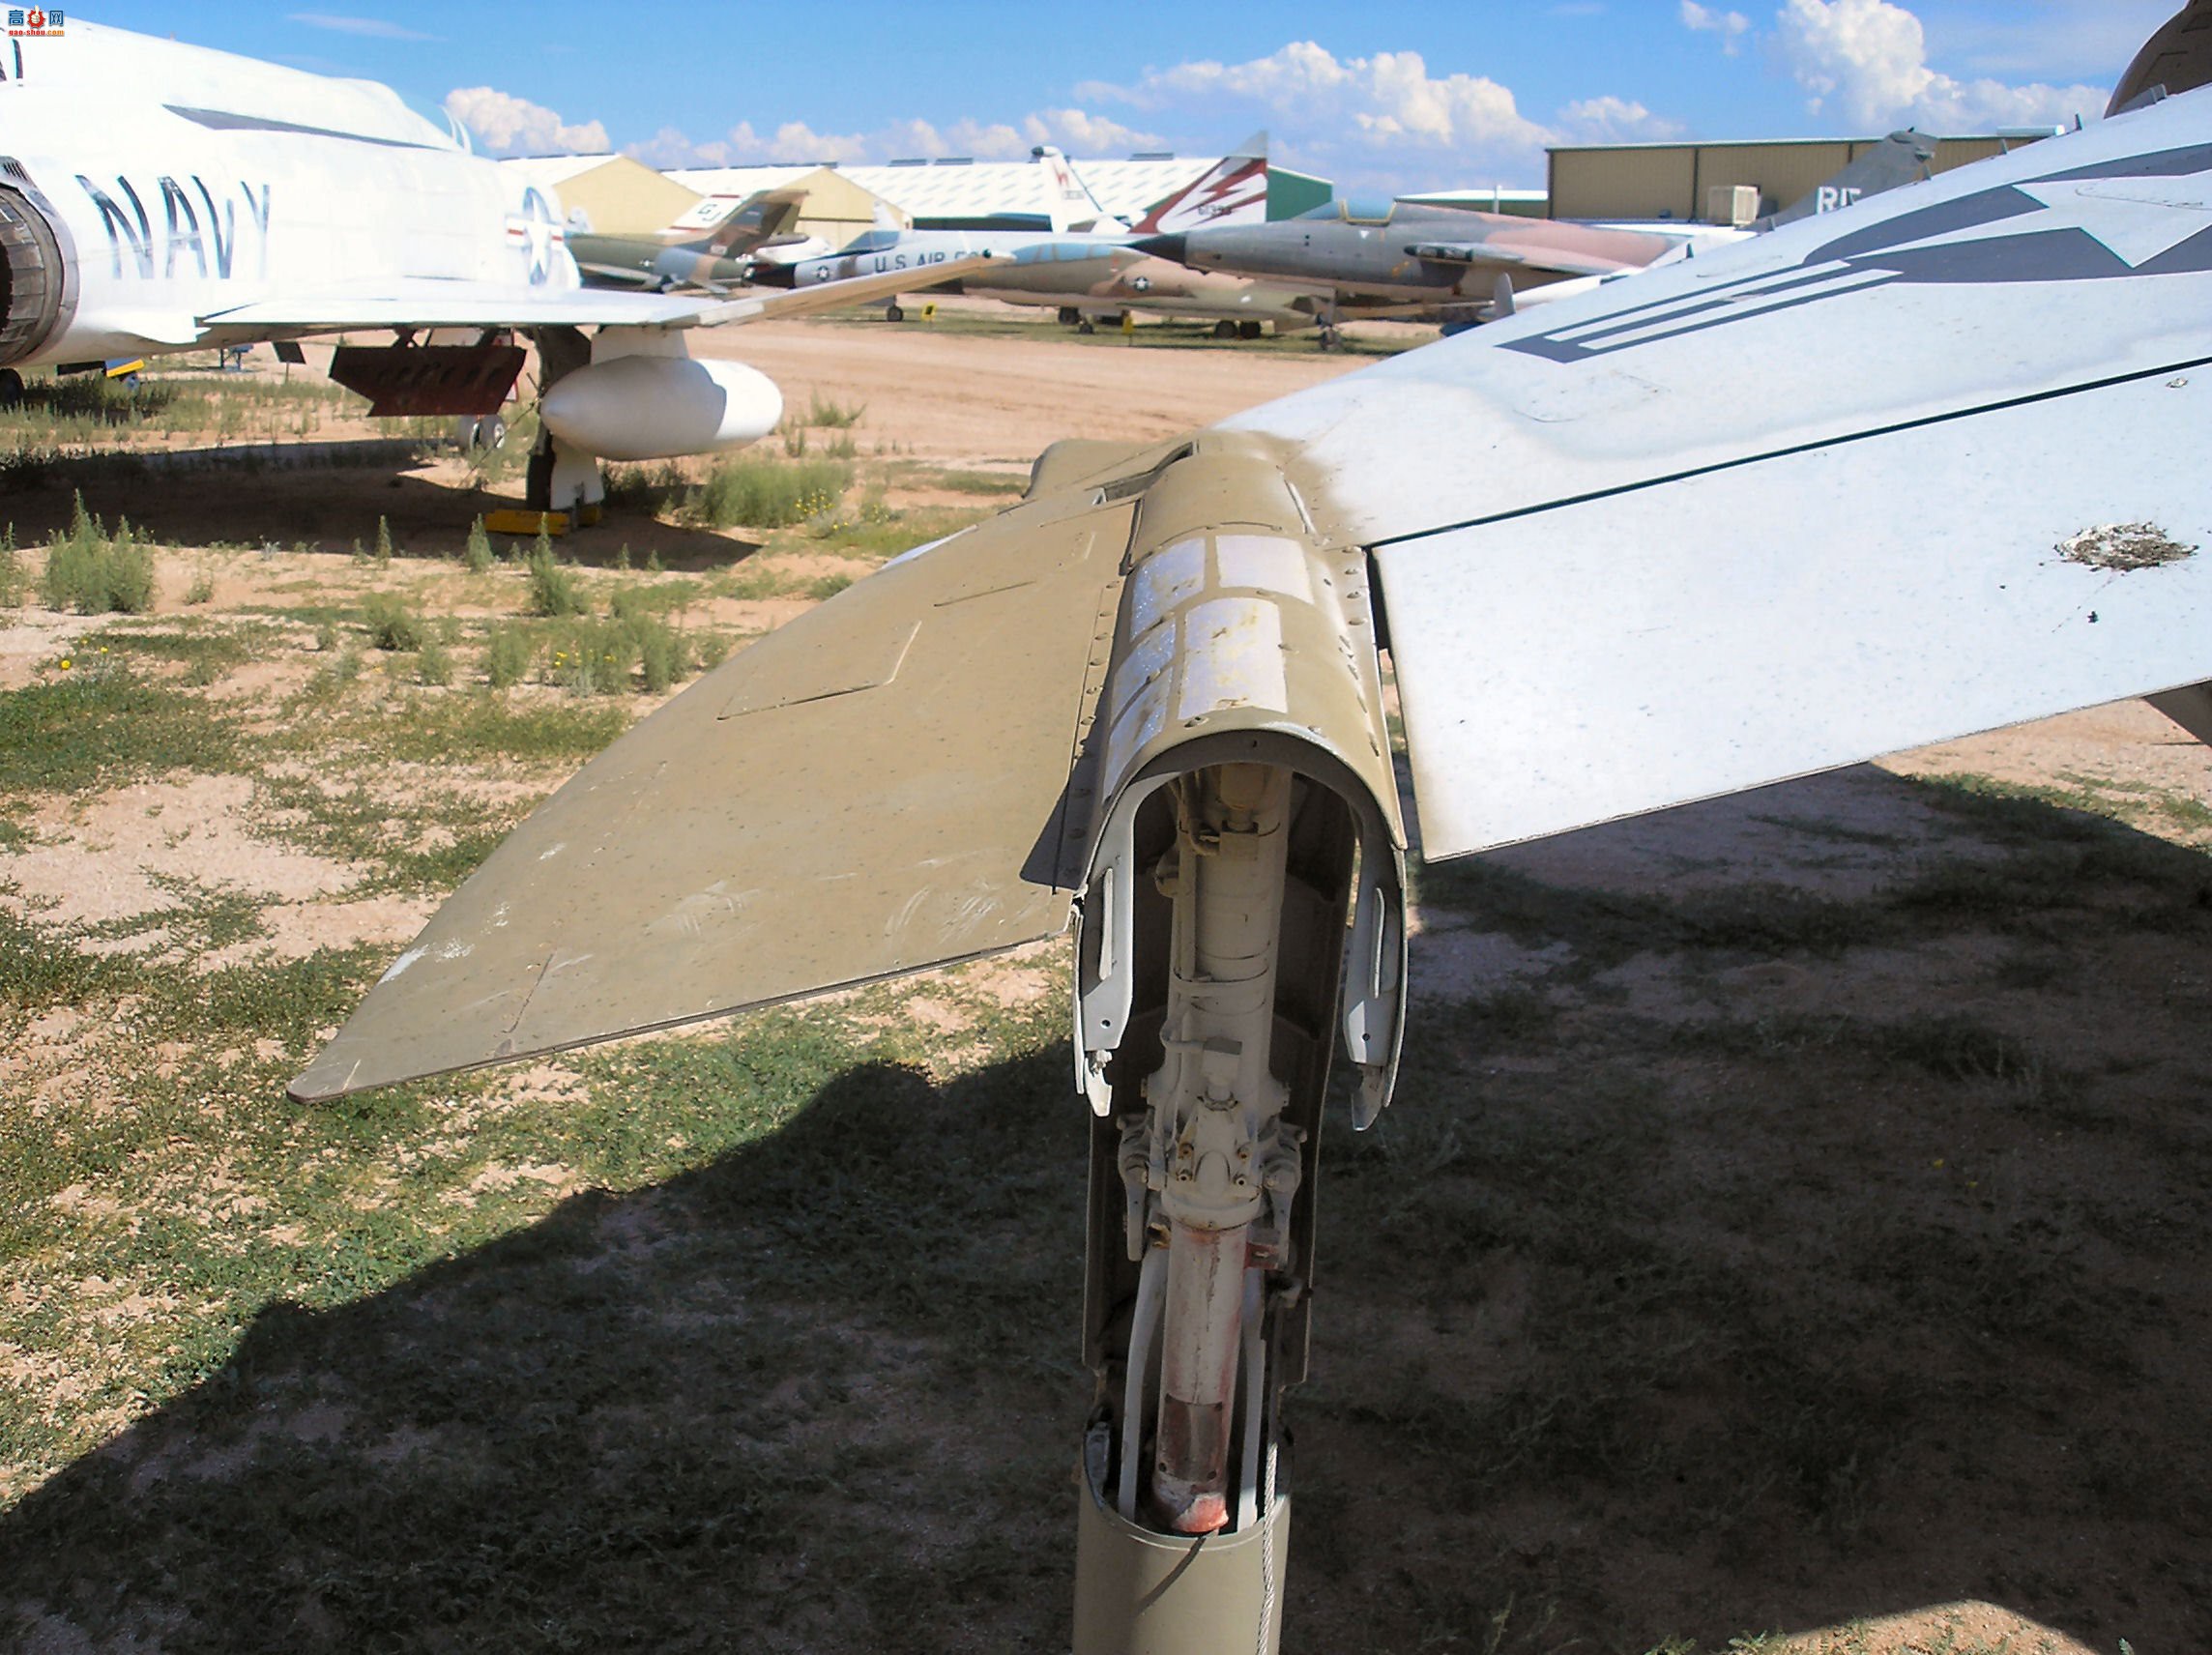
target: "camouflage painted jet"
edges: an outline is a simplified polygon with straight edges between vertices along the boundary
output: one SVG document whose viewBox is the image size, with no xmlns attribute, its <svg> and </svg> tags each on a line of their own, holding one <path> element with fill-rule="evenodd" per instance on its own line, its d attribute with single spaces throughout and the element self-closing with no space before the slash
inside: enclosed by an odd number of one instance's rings
<svg viewBox="0 0 2212 1655">
<path fill-rule="evenodd" d="M 1323 343 L 1332 344 L 1337 321 L 1361 316 L 1395 316 L 1463 323 L 1507 315 L 1533 303 L 1555 302 L 1685 254 L 1682 226 L 1570 223 L 1412 203 L 1336 201 L 1287 221 L 1139 237 L 1136 247 L 1203 272 L 1238 276 L 1273 284 L 1276 293 L 1324 322 Z M 1801 201 L 1743 231 L 1704 230 L 1695 237 L 1700 248 L 1724 244 L 1928 176 L 1932 140 L 1904 131 L 1870 151 Z"/>
<path fill-rule="evenodd" d="M 1138 251 L 1122 243 L 1058 240 L 1017 250 L 1014 257 L 963 283 L 965 292 L 1019 305 L 1058 308 L 1061 321 L 1091 332 L 1095 318 L 1134 311 L 1214 321 L 1216 337 L 1257 337 L 1268 324 L 1279 334 L 1313 327 L 1317 320 L 1310 297 L 1234 275 L 1199 271 Z"/>
<path fill-rule="evenodd" d="M 1426 857 L 1464 856 L 2138 694 L 2212 741 L 2212 479 L 2195 445 L 2212 418 L 2212 95 L 2202 90 L 1383 362 L 1165 444 L 1058 443 L 1039 458 L 1022 505 L 906 557 L 745 650 L 596 758 L 482 863 L 293 1088 L 306 1100 L 563 1049 L 987 954 L 1076 926 L 1072 1089 L 1091 1112 L 1085 1346 L 1098 1383 L 1080 1444 L 1075 1648 L 1084 1655 L 1277 1648 L 1291 1504 L 1283 1397 L 1307 1370 L 1321 1114 L 1338 1052 L 1352 1064 L 1352 1124 L 1370 1126 L 1391 1096 L 1405 1017 L 1405 821 L 1382 698 L 1382 651 L 1395 670 Z M 2160 73 L 2174 93 L 2212 73 L 2212 0 L 2197 0 Z"/>
<path fill-rule="evenodd" d="M 803 189 L 778 189 L 758 191 L 742 199 L 714 195 L 699 203 L 656 238 L 615 236 L 569 228 L 565 240 L 586 285 L 667 292 L 682 286 L 717 292 L 746 282 L 753 253 L 772 249 L 802 254 L 829 250 L 820 241 L 796 229 L 806 197 Z"/>
<path fill-rule="evenodd" d="M 1054 223 L 1050 230 L 957 231 L 876 230 L 833 255 L 760 266 L 754 279 L 771 285 L 803 287 L 817 282 L 914 271 L 916 289 L 946 286 L 940 265 L 947 258 L 984 254 L 1011 261 L 1028 255 L 1029 266 L 990 295 L 1020 303 L 1045 303 L 1071 308 L 1056 249 L 1079 246 L 1090 268 L 1076 279 L 1084 286 L 1112 278 L 1110 247 L 1125 247 L 1131 236 L 1177 227 L 1264 221 L 1266 190 L 1266 134 L 1263 131 L 1205 173 L 1148 211 L 1135 229 L 1107 213 L 1064 155 L 1048 145 L 1033 152 L 1053 175 Z M 894 300 L 887 314 L 895 322 L 903 315 Z"/>
<path fill-rule="evenodd" d="M 19 390 L 25 365 L 86 366 L 159 354 L 356 331 L 397 330 L 395 345 L 339 347 L 332 375 L 371 398 L 373 415 L 495 416 L 517 379 L 529 337 L 538 349 L 543 431 L 529 471 L 528 499 L 540 509 L 592 504 L 603 498 L 600 459 L 668 457 L 743 446 L 775 427 L 782 404 L 774 384 L 743 363 L 690 360 L 684 331 L 881 297 L 888 283 L 717 300 L 586 291 L 547 196 L 474 152 L 466 132 L 441 115 L 423 116 L 384 86 L 330 77 L 71 19 L 57 34 L 12 39 L 0 73 L 0 390 Z M 443 329 L 475 342 L 425 342 Z"/>
<path fill-rule="evenodd" d="M 1266 222 L 1267 133 L 1262 130 L 1232 151 L 1217 166 L 1153 206 L 1128 234 L 1110 238 L 1058 237 L 1016 248 L 1012 259 L 988 271 L 988 280 L 965 282 L 964 290 L 1013 305 L 1058 308 L 1062 321 L 1091 331 L 1093 318 L 1136 311 L 1215 321 L 1217 337 L 1255 337 L 1270 323 L 1279 333 L 1311 327 L 1316 321 L 1310 298 L 1244 277 L 1200 271 L 1134 249 L 1130 236 L 1178 233 L 1213 225 Z"/>
</svg>

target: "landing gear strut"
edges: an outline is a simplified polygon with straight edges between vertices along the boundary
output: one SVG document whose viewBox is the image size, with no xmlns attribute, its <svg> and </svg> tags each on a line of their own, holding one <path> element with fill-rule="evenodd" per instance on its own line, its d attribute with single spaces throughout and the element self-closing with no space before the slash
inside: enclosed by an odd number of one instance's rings
<svg viewBox="0 0 2212 1655">
<path fill-rule="evenodd" d="M 1076 1655 L 1196 1655 L 1276 1648 L 1288 1549 L 1290 1467 L 1281 1399 L 1305 1377 L 1311 1315 L 1319 1128 L 1338 1046 L 1356 1066 L 1353 1123 L 1367 1126 L 1388 1098 L 1402 1023 L 1403 858 L 1364 551 L 1315 544 L 1295 492 L 1264 448 L 1220 434 L 1167 468 L 1145 489 L 1100 708 L 1118 711 L 1094 756 L 1099 816 L 1082 881 L 1075 1029 L 1078 1082 L 1091 1109 L 1084 1354 L 1099 1384 L 1084 1444 L 1077 1565 Z"/>
<path fill-rule="evenodd" d="M 605 489 L 598 456 L 572 449 L 542 425 L 528 461 L 525 479 L 525 508 L 536 512 L 568 511 L 601 501 Z M 538 330 L 535 336 L 538 357 L 539 399 L 562 378 L 592 363 L 593 344 L 578 328 L 552 327 Z"/>
</svg>

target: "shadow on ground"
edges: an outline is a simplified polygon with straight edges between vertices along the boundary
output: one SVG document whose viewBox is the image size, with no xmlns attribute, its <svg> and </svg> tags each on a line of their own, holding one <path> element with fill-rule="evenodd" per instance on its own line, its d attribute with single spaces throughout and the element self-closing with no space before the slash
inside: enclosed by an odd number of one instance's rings
<svg viewBox="0 0 2212 1655">
<path fill-rule="evenodd" d="M 1531 967 L 1427 1003 L 1385 1122 L 1324 1145 L 1315 1380 L 1295 1401 L 1297 1501 L 1286 1649 L 1622 1652 L 1986 1598 L 2106 1650 L 2179 1651 L 2212 1643 L 2212 1329 L 2206 973 L 2212 915 L 2203 857 L 2035 804 L 1960 818 L 1959 859 L 1813 913 L 1739 879 L 1733 907 L 1555 883 L 1506 861 L 1468 877 Z M 335 1312 L 265 1314 L 225 1371 L 64 1472 L 0 1522 L 0 1594 L 27 1649 L 1063 1649 L 1077 1431 L 1089 1392 L 1076 1349 L 1083 1120 L 1056 1048 L 937 1086 L 880 1065 L 843 1073 L 781 1132 L 655 1188 L 573 1198 L 537 1227 Z M 1609 829 L 1621 857 L 1650 857 L 1654 828 Z M 1784 789 L 1754 797 L 1740 820 L 1819 798 Z M 1911 783 L 1861 779 L 1918 808 Z"/>
<path fill-rule="evenodd" d="M 401 558 L 456 558 L 478 517 L 520 507 L 521 470 L 496 485 L 448 481 L 415 470 L 442 445 L 379 438 L 290 445 L 160 451 L 145 459 L 126 452 L 53 459 L 0 493 L 0 511 L 24 544 L 69 530 L 77 496 L 111 528 L 121 517 L 160 543 L 188 547 L 226 543 L 338 552 L 374 547 L 381 519 Z M 759 548 L 747 540 L 661 521 L 641 508 L 611 506 L 601 523 L 562 538 L 564 560 L 610 567 L 626 546 L 638 566 L 654 555 L 670 571 L 695 572 L 731 566 Z M 496 549 L 516 542 L 495 536 Z"/>
</svg>

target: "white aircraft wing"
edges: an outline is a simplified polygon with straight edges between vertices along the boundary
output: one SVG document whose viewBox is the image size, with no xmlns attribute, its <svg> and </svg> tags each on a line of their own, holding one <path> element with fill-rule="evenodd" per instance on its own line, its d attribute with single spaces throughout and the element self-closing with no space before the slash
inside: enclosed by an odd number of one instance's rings
<svg viewBox="0 0 2212 1655">
<path fill-rule="evenodd" d="M 1291 447 L 1324 532 L 1373 551 L 1402 695 L 1427 855 L 1460 855 L 2080 707 L 2212 678 L 2212 482 L 2195 449 L 2212 412 L 2212 93 L 2189 95 L 2071 136 L 1422 350 L 1229 421 Z"/>
<path fill-rule="evenodd" d="M 725 297 L 637 294 L 588 288 L 548 289 L 500 283 L 422 278 L 255 301 L 199 318 L 204 328 L 306 333 L 358 329 L 468 327 L 501 328 L 626 326 L 677 329 L 814 313 L 897 295 L 917 286 L 916 271 L 854 277 L 794 291 L 765 290 Z M 990 262 L 989 255 L 977 255 L 930 266 L 925 279 L 932 283 L 975 274 Z"/>
<path fill-rule="evenodd" d="M 1314 738 L 1330 765 L 1381 764 L 1363 574 L 1372 562 L 1404 707 L 1426 855 L 1464 854 L 2107 700 L 2212 680 L 2211 484 L 2197 450 L 2212 399 L 2212 88 L 1384 362 L 1142 454 L 1048 454 L 1031 501 L 858 587 L 740 655 L 603 754 L 519 829 L 440 914 L 295 1090 L 306 1097 L 584 1042 L 975 953 L 1057 928 L 1081 887 L 1101 982 L 1121 968 L 1113 851 L 1111 803 L 1208 742 Z M 1385 927 L 1355 936 L 1362 994 L 1391 993 Z M 1335 771 L 1341 796 L 1395 806 L 1387 786 Z M 1111 997 L 1085 992 L 1087 1040 L 1104 1036 Z M 1354 1008 L 1371 1065 L 1388 1014 Z M 2212 730 L 2212 702 L 2163 700 Z"/>
</svg>

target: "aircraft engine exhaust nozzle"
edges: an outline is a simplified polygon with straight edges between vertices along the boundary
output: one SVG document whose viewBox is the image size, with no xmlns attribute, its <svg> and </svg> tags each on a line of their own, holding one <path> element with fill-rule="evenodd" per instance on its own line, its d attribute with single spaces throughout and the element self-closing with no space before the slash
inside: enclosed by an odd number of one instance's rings
<svg viewBox="0 0 2212 1655">
<path fill-rule="evenodd" d="M 743 363 L 660 356 L 628 356 L 596 363 L 566 375 L 547 392 L 540 412 L 544 423 L 562 443 L 614 461 L 668 458 L 738 448 L 769 435 L 781 418 L 783 398 L 771 379 Z"/>
</svg>

